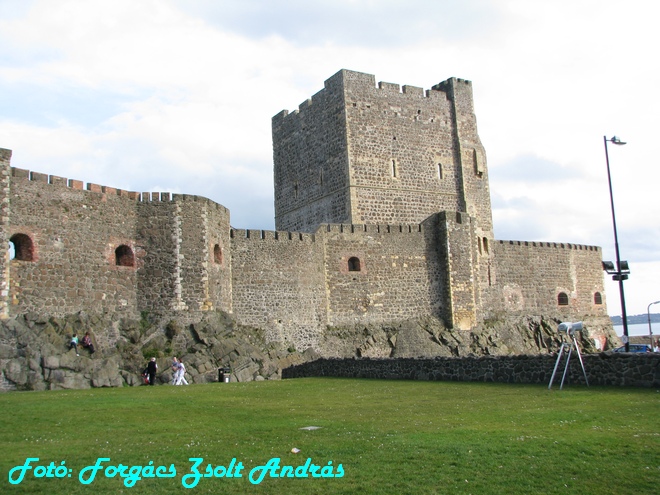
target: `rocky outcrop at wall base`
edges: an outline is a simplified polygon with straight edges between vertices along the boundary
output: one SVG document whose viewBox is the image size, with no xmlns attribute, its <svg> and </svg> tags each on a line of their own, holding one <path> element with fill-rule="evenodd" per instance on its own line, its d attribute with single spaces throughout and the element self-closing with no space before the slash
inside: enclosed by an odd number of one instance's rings
<svg viewBox="0 0 660 495">
<path fill-rule="evenodd" d="M 248 381 L 280 378 L 281 369 L 319 357 L 312 349 L 300 353 L 280 343 L 264 343 L 259 330 L 236 325 L 233 320 L 223 313 L 213 313 L 203 320 L 192 324 L 184 324 L 175 320 L 153 321 L 145 313 L 140 321 L 125 320 L 113 321 L 97 316 L 81 313 L 63 318 L 44 319 L 28 315 L 0 322 L 0 390 L 79 389 L 97 387 L 135 386 L 144 383 L 141 374 L 151 356 L 156 357 L 159 368 L 157 383 L 169 383 L 172 378 L 171 364 L 173 356 L 179 356 L 187 367 L 186 379 L 192 383 L 218 382 L 218 368 L 231 369 L 231 381 Z M 67 345 L 74 332 L 81 339 L 87 330 L 92 336 L 96 351 L 93 355 L 81 345 L 78 349 L 79 355 Z"/>
<path fill-rule="evenodd" d="M 351 327 L 327 327 L 319 343 L 319 353 L 325 357 L 368 357 L 373 358 L 490 356 L 533 355 L 557 352 L 561 344 L 561 338 L 556 329 L 561 320 L 558 316 L 502 316 L 487 320 L 471 331 L 447 329 L 440 319 L 429 317 L 383 325 L 358 325 Z M 610 349 L 621 345 L 607 317 L 599 318 L 585 318 L 585 330 L 576 334 L 581 350 L 586 353 Z"/>
<path fill-rule="evenodd" d="M 80 313 L 63 318 L 42 318 L 29 314 L 0 322 L 0 390 L 34 390 L 132 386 L 143 384 L 141 373 L 150 357 L 156 357 L 159 366 L 158 383 L 169 383 L 172 377 L 171 364 L 173 355 L 180 357 L 186 365 L 188 381 L 192 383 L 218 382 L 218 368 L 229 368 L 232 381 L 280 379 L 283 369 L 325 357 L 346 358 L 364 357 L 399 358 L 422 357 L 500 356 L 516 354 L 538 355 L 555 352 L 561 344 L 556 329 L 558 319 L 534 317 L 492 321 L 472 332 L 446 329 L 439 319 L 423 318 L 384 325 L 358 325 L 351 327 L 327 328 L 315 348 L 295 349 L 290 342 L 268 342 L 262 330 L 238 325 L 227 313 L 211 312 L 200 321 L 193 322 L 151 317 L 143 312 L 141 320 L 113 320 L 102 316 Z M 603 337 L 608 345 L 617 345 L 616 337 L 606 323 L 593 322 L 592 326 L 579 335 L 583 352 L 595 351 L 593 336 Z M 67 346 L 74 332 L 80 339 L 88 330 L 97 351 L 93 354 L 79 346 L 79 356 Z"/>
</svg>

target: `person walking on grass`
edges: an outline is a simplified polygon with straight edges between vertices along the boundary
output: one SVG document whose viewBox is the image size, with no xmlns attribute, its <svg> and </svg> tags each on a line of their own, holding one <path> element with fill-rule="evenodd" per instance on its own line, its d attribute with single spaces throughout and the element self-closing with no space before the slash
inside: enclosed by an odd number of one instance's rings
<svg viewBox="0 0 660 495">
<path fill-rule="evenodd" d="M 186 371 L 185 366 L 182 361 L 183 360 L 179 359 L 177 365 L 177 372 L 175 376 L 176 377 L 175 381 L 175 385 L 188 385 L 188 383 L 184 376 Z"/>
</svg>

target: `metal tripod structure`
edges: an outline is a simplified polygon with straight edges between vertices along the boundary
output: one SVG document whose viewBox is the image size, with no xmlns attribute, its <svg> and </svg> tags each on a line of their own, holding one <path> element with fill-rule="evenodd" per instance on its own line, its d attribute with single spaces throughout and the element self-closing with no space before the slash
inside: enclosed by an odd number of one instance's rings
<svg viewBox="0 0 660 495">
<path fill-rule="evenodd" d="M 554 381 L 556 373 L 565 350 L 566 352 L 566 362 L 560 386 L 560 391 L 563 387 L 563 385 L 568 372 L 571 355 L 575 348 L 587 386 L 589 386 L 588 379 L 577 340 L 575 336 L 575 331 L 581 331 L 583 326 L 581 321 L 575 323 L 561 323 L 558 328 L 558 332 L 562 335 L 562 342 L 555 366 L 551 378 L 548 388 L 550 390 Z"/>
</svg>

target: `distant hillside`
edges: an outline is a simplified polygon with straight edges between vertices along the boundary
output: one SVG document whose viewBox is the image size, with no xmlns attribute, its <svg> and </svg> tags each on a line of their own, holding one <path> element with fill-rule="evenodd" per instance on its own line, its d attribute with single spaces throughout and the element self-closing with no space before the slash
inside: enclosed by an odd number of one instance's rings
<svg viewBox="0 0 660 495">
<path fill-rule="evenodd" d="M 637 315 L 627 315 L 627 320 L 629 325 L 636 324 L 642 324 L 648 322 L 648 318 L 647 314 L 639 314 Z M 660 313 L 650 313 L 651 323 L 660 323 Z M 621 316 L 612 316 L 611 319 L 613 325 L 622 325 L 622 320 Z"/>
</svg>

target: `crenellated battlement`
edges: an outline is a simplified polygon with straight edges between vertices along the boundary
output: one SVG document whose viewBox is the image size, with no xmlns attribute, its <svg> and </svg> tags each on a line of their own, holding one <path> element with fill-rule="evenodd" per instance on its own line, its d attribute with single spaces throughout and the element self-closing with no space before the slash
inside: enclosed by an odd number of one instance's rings
<svg viewBox="0 0 660 495">
<path fill-rule="evenodd" d="M 390 234 L 415 234 L 423 232 L 423 226 L 420 224 L 403 224 L 391 225 L 387 224 L 383 225 L 379 224 L 322 224 L 317 231 L 318 232 L 338 233 L 361 234 L 367 233 Z"/>
<path fill-rule="evenodd" d="M 23 179 L 29 181 L 65 187 L 77 190 L 110 195 L 115 195 L 125 197 L 134 200 L 140 200 L 140 193 L 100 185 L 93 183 L 86 183 L 83 181 L 52 175 L 32 171 L 25 169 L 15 167 L 11 167 L 11 175 L 12 179 Z"/>
<path fill-rule="evenodd" d="M 76 190 L 85 191 L 102 194 L 109 196 L 118 196 L 139 202 L 146 203 L 162 203 L 179 201 L 184 202 L 191 202 L 206 203 L 206 205 L 224 212 L 229 212 L 226 207 L 207 198 L 196 195 L 169 193 L 171 192 L 144 192 L 140 193 L 92 183 L 86 183 L 83 181 L 46 174 L 15 167 L 11 167 L 11 177 L 14 179 L 22 179 L 34 182 L 65 187 Z"/>
<path fill-rule="evenodd" d="M 230 231 L 230 238 L 244 240 L 246 239 L 258 241 L 268 240 L 277 241 L 298 241 L 310 243 L 316 242 L 316 238 L 315 234 L 298 232 L 282 231 L 254 230 L 256 229 L 232 229 Z"/>
<path fill-rule="evenodd" d="M 432 90 L 436 91 L 445 92 L 445 93 L 449 91 L 451 87 L 463 86 L 470 89 L 472 88 L 472 82 L 464 79 L 452 77 L 433 86 Z"/>
<path fill-rule="evenodd" d="M 567 250 L 594 251 L 601 252 L 601 247 L 597 246 L 568 243 L 547 242 L 535 241 L 527 241 L 505 240 L 496 240 L 501 245 L 510 245 L 530 247 L 547 248 L 565 249 Z"/>
<path fill-rule="evenodd" d="M 325 82 L 325 87 L 308 99 L 299 104 L 298 108 L 292 111 L 282 110 L 272 118 L 274 123 L 279 123 L 289 116 L 300 115 L 316 104 L 327 99 L 330 92 L 335 91 L 339 88 L 344 92 L 348 90 L 363 90 L 372 89 L 374 97 L 387 97 L 393 95 L 406 96 L 415 101 L 422 99 L 447 98 L 447 94 L 451 86 L 462 85 L 471 88 L 471 81 L 455 78 L 448 79 L 434 86 L 430 90 L 425 90 L 421 87 L 379 81 L 376 85 L 374 75 L 346 70 L 341 70 Z"/>
</svg>

